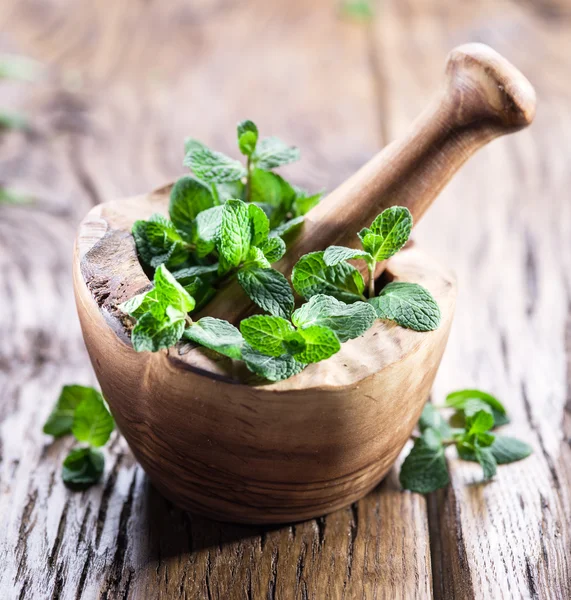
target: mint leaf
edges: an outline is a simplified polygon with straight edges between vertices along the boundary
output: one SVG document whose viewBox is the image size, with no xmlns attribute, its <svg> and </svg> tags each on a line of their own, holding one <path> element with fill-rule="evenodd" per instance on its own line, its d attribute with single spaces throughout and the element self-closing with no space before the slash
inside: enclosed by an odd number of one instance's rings
<svg viewBox="0 0 571 600">
<path fill-rule="evenodd" d="M 170 196 L 169 212 L 171 220 L 177 229 L 186 233 L 189 237 L 192 236 L 194 228 L 194 221 L 199 213 L 214 206 L 214 199 L 209 188 L 199 181 L 190 176 L 186 176 L 179 179 L 172 188 Z"/>
<path fill-rule="evenodd" d="M 195 322 L 184 331 L 183 338 L 215 351 L 219 353 L 234 359 L 240 359 L 242 356 L 242 347 L 244 340 L 239 330 L 227 321 L 210 317 L 205 317 Z"/>
<path fill-rule="evenodd" d="M 153 310 L 159 304 L 161 308 L 169 306 L 181 313 L 183 319 L 187 313 L 193 310 L 195 306 L 195 301 L 184 288 L 167 269 L 163 264 L 155 271 L 154 280 L 155 291 L 158 302 L 150 309 Z"/>
<path fill-rule="evenodd" d="M 195 310 L 199 310 L 209 302 L 216 294 L 216 289 L 211 285 L 210 278 L 202 277 L 196 277 L 184 286 L 185 291 L 196 301 Z"/>
<path fill-rule="evenodd" d="M 280 176 L 276 174 L 260 169 L 253 169 L 250 176 L 250 202 L 262 205 L 268 205 L 272 207 L 269 216 L 272 227 L 280 224 L 291 209 L 295 196 L 295 192 L 291 185 Z"/>
<path fill-rule="evenodd" d="M 213 184 L 217 193 L 219 202 L 223 204 L 230 199 L 240 199 L 244 200 L 245 190 L 245 186 L 241 179 L 236 181 Z"/>
<path fill-rule="evenodd" d="M 396 206 L 387 209 L 377 216 L 369 228 L 362 231 L 359 235 L 363 244 L 364 249 L 371 254 L 376 261 L 386 260 L 400 250 L 409 238 L 412 227 L 412 216 L 409 210 L 404 207 Z"/>
<path fill-rule="evenodd" d="M 415 440 L 413 448 L 402 464 L 399 480 L 403 488 L 415 492 L 426 494 L 446 486 L 450 482 L 444 451 L 440 435 L 431 428 L 426 428 L 419 439 Z"/>
<path fill-rule="evenodd" d="M 162 349 L 167 349 L 175 345 L 181 339 L 185 326 L 185 322 L 184 318 L 178 319 L 172 319 L 166 318 L 162 320 L 155 318 L 151 312 L 147 312 L 138 320 L 131 334 L 131 341 L 134 349 L 138 352 L 148 351 L 152 352 L 156 352 Z"/>
<path fill-rule="evenodd" d="M 71 433 L 75 411 L 78 405 L 87 398 L 101 399 L 100 393 L 92 387 L 87 387 L 79 385 L 65 385 L 62 390 L 55 406 L 47 420 L 43 428 L 44 433 L 57 437 Z"/>
<path fill-rule="evenodd" d="M 425 405 L 418 423 L 418 427 L 422 433 L 429 428 L 438 432 L 444 440 L 452 437 L 452 430 L 446 421 L 432 404 L 428 403 Z"/>
<path fill-rule="evenodd" d="M 191 137 L 187 137 L 184 141 L 184 147 L 185 157 L 190 153 L 199 150 L 208 150 L 207 146 L 201 142 Z"/>
<path fill-rule="evenodd" d="M 256 350 L 245 344 L 243 348 L 242 357 L 249 370 L 258 375 L 272 381 L 278 381 L 286 379 L 299 373 L 307 366 L 298 362 L 293 356 L 286 354 L 276 357 L 268 356 Z"/>
<path fill-rule="evenodd" d="M 239 162 L 227 156 L 222 153 L 211 150 L 203 146 L 202 148 L 193 148 L 186 154 L 183 164 L 191 169 L 198 178 L 208 183 L 219 183 L 230 182 L 241 179 L 247 174 L 244 166 Z"/>
<path fill-rule="evenodd" d="M 288 146 L 282 141 L 276 137 L 269 137 L 261 140 L 253 156 L 256 165 L 261 169 L 270 169 L 291 163 L 299 160 L 300 154 L 298 148 L 292 146 Z"/>
<path fill-rule="evenodd" d="M 144 263 L 155 268 L 162 264 L 172 267 L 182 263 L 188 258 L 188 249 L 172 222 L 159 214 L 153 214 L 147 221 L 139 220 L 134 223 L 132 230 L 139 256 Z"/>
<path fill-rule="evenodd" d="M 254 349 L 267 355 L 276 357 L 284 354 L 285 349 L 283 343 L 286 339 L 294 330 L 290 322 L 281 317 L 265 315 L 257 315 L 241 320 L 240 330 L 247 343 Z"/>
<path fill-rule="evenodd" d="M 248 204 L 248 212 L 251 228 L 251 244 L 254 246 L 259 246 L 265 242 L 268 237 L 270 226 L 269 219 L 261 208 L 253 204 Z"/>
<path fill-rule="evenodd" d="M 264 254 L 263 250 L 254 246 L 252 246 L 249 251 L 247 256 L 244 262 L 243 267 L 245 269 L 252 267 L 258 267 L 266 269 L 272 268 L 270 263 Z"/>
<path fill-rule="evenodd" d="M 286 341 L 286 346 L 295 359 L 300 362 L 306 364 L 319 362 L 328 358 L 339 351 L 341 347 L 340 342 L 335 333 L 327 327 L 319 325 L 313 325 L 299 330 L 289 337 Z"/>
<path fill-rule="evenodd" d="M 367 261 L 367 263 L 371 262 L 373 258 L 369 253 L 362 250 L 348 248 L 340 246 L 330 246 L 325 250 L 323 258 L 326 265 L 329 266 L 334 266 L 344 261 L 356 259 L 363 259 Z"/>
<path fill-rule="evenodd" d="M 177 282 L 183 286 L 185 286 L 194 281 L 197 276 L 215 276 L 217 272 L 218 268 L 217 264 L 212 264 L 210 265 L 196 265 L 177 270 L 172 272 L 172 275 Z"/>
<path fill-rule="evenodd" d="M 197 215 L 193 225 L 192 241 L 195 245 L 195 253 L 198 258 L 203 258 L 212 252 L 215 248 L 218 233 L 222 223 L 222 217 L 224 210 L 224 206 L 215 206 L 201 212 Z"/>
<path fill-rule="evenodd" d="M 490 412 L 483 410 L 479 410 L 472 416 L 466 416 L 466 427 L 468 436 L 487 432 L 494 427 L 494 419 Z"/>
<path fill-rule="evenodd" d="M 250 248 L 251 240 L 251 229 L 248 205 L 240 200 L 228 200 L 223 208 L 222 219 L 219 232 L 217 245 L 219 253 L 230 267 L 238 267 L 246 257 Z"/>
<path fill-rule="evenodd" d="M 445 401 L 447 406 L 454 408 L 463 410 L 468 400 L 476 399 L 488 405 L 496 411 L 504 415 L 506 414 L 506 410 L 504 406 L 497 398 L 486 392 L 476 389 L 464 389 L 449 393 Z"/>
<path fill-rule="evenodd" d="M 300 216 L 291 219 L 282 223 L 278 226 L 270 231 L 270 237 L 286 237 L 297 229 L 303 224 L 304 220 L 304 216 Z"/>
<path fill-rule="evenodd" d="M 277 261 L 282 258 L 286 251 L 286 245 L 282 238 L 278 237 L 269 237 L 260 247 L 269 263 L 273 263 Z"/>
<path fill-rule="evenodd" d="M 108 440 L 114 428 L 114 422 L 113 418 L 107 409 L 100 395 L 89 395 L 82 400 L 76 408 L 73 421 L 72 432 L 75 437 L 78 441 L 83 442 L 95 447 L 103 446 Z"/>
<path fill-rule="evenodd" d="M 498 465 L 499 464 L 506 464 L 520 460 L 529 456 L 532 452 L 532 448 L 526 443 L 515 438 L 504 436 L 497 436 L 490 449 Z"/>
<path fill-rule="evenodd" d="M 287 280 L 281 273 L 273 269 L 265 269 L 257 267 L 252 267 L 238 271 L 237 276 L 238 281 L 250 299 L 263 309 L 275 316 L 280 316 L 284 318 L 289 318 L 294 307 L 294 298 L 293 293 Z"/>
<path fill-rule="evenodd" d="M 151 311 L 152 305 L 157 302 L 156 291 L 153 289 L 147 292 L 141 293 L 126 301 L 117 306 L 121 311 L 130 316 L 138 319 L 145 313 Z"/>
<path fill-rule="evenodd" d="M 475 456 L 477 461 L 482 467 L 485 481 L 491 478 L 496 474 L 497 469 L 497 465 L 492 448 L 486 447 L 483 448 L 478 445 L 476 445 L 474 449 Z"/>
<path fill-rule="evenodd" d="M 402 282 L 392 282 L 385 286 L 377 297 L 371 298 L 367 301 L 375 308 L 378 318 L 394 321 L 400 326 L 417 331 L 430 331 L 439 327 L 441 315 L 438 305 L 428 290 L 418 284 Z"/>
<path fill-rule="evenodd" d="M 292 205 L 294 216 L 302 216 L 306 214 L 319 203 L 323 196 L 323 192 L 319 192 L 310 196 L 303 190 L 294 188 L 296 192 L 296 196 Z"/>
<path fill-rule="evenodd" d="M 83 490 L 88 488 L 99 481 L 104 471 L 104 458 L 100 451 L 87 447 L 72 450 L 64 460 L 62 472 L 62 479 L 67 486 L 75 490 Z"/>
<path fill-rule="evenodd" d="M 301 257 L 293 269 L 292 276 L 292 283 L 297 293 L 307 299 L 317 294 L 326 294 L 348 303 L 363 299 L 364 281 L 359 271 L 347 263 L 341 263 L 330 267 L 325 264 L 323 256 L 324 251 L 310 253 Z"/>
<path fill-rule="evenodd" d="M 372 306 L 364 302 L 356 302 L 352 304 L 347 304 L 327 295 L 317 294 L 293 313 L 292 321 L 297 328 L 303 328 L 315 325 L 325 326 L 335 332 L 341 343 L 361 335 L 372 326 L 376 318 L 376 313 Z"/>
<path fill-rule="evenodd" d="M 250 156 L 255 150 L 258 138 L 258 130 L 256 125 L 251 120 L 244 120 L 239 123 L 237 127 L 237 132 L 238 144 L 240 151 L 243 155 Z"/>
</svg>

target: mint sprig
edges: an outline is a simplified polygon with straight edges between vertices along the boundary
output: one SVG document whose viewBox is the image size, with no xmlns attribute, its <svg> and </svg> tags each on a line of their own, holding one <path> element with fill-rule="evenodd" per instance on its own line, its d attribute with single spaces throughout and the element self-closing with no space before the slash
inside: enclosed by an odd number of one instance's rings
<svg viewBox="0 0 571 600">
<path fill-rule="evenodd" d="M 425 405 L 417 426 L 422 434 L 415 439 L 414 446 L 402 465 L 400 479 L 402 488 L 421 493 L 429 493 L 448 484 L 449 478 L 445 455 L 445 451 L 448 446 L 455 446 L 458 456 L 464 460 L 478 462 L 482 468 L 484 482 L 497 474 L 497 466 L 521 460 L 531 454 L 532 450 L 528 444 L 514 438 L 497 435 L 491 431 L 499 425 L 494 420 L 491 404 L 499 414 L 507 415 L 503 404 L 493 396 L 480 390 L 461 390 L 451 393 L 447 398 L 447 406 L 437 407 L 431 404 Z M 466 411 L 467 405 L 475 397 L 488 399 L 490 404 L 484 404 L 485 408 L 481 408 L 471 411 Z M 455 410 L 448 420 L 454 424 L 458 423 L 458 416 L 462 416 L 462 427 L 457 428 L 450 426 L 439 410 Z M 500 407 L 503 413 L 499 412 Z"/>
</svg>

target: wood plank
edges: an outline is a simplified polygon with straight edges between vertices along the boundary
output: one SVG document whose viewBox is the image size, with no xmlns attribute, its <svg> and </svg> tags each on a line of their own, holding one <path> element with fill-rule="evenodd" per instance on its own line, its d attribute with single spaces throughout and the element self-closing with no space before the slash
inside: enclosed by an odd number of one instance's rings
<svg viewBox="0 0 571 600">
<path fill-rule="evenodd" d="M 382 55 L 387 57 L 385 78 L 389 86 L 391 135 L 399 135 L 410 118 L 421 108 L 447 49 L 464 40 L 487 42 L 521 69 L 538 91 L 538 116 L 530 130 L 492 144 L 471 161 L 444 193 L 419 227 L 417 238 L 440 259 L 454 266 L 459 279 L 459 302 L 450 342 L 433 393 L 438 402 L 452 389 L 475 387 L 491 390 L 505 401 L 513 421 L 504 431 L 531 442 L 535 454 L 521 463 L 500 467 L 492 483 L 474 486 L 480 476 L 479 466 L 451 459 L 452 486 L 429 498 L 435 596 L 441 598 L 569 598 L 571 594 L 571 467 L 569 410 L 571 329 L 570 264 L 569 150 L 571 89 L 568 78 L 571 23 L 563 18 L 554 20 L 543 9 L 546 3 L 471 2 L 463 3 L 409 1 L 386 3 L 384 17 L 376 26 L 375 38 Z"/>
<path fill-rule="evenodd" d="M 371 38 L 361 26 L 340 21 L 330 2 L 205 2 L 148 3 L 140 0 L 85 2 L 6 0 L 0 8 L 2 48 L 36 57 L 49 65 L 48 79 L 32 88 L 7 84 L 12 105 L 27 110 L 33 124 L 31 133 L 4 136 L 0 161 L 0 179 L 38 196 L 34 207 L 0 207 L 0 297 L 4 298 L 0 315 L 0 423 L 0 556 L 2 597 L 39 598 L 147 597 L 184 598 L 322 598 L 325 589 L 329 598 L 430 597 L 431 580 L 426 501 L 421 497 L 401 493 L 394 474 L 362 502 L 325 518 L 275 530 L 222 525 L 180 512 L 153 491 L 122 440 L 117 437 L 106 452 L 107 466 L 104 483 L 82 494 L 69 493 L 60 481 L 60 465 L 71 444 L 67 441 L 50 442 L 40 429 L 63 382 L 94 383 L 79 332 L 71 290 L 71 246 L 77 223 L 94 202 L 146 191 L 181 174 L 181 138 L 189 133 L 228 152 L 234 145 L 232 130 L 236 121 L 246 116 L 256 119 L 263 132 L 274 133 L 301 145 L 305 161 L 287 171 L 298 184 L 331 189 L 370 157 L 380 147 L 381 120 L 371 58 Z"/>
</svg>

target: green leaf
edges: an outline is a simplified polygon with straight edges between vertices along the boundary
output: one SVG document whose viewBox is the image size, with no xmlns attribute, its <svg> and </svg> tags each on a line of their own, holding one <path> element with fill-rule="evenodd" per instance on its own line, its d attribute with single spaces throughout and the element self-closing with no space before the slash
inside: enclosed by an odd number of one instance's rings
<svg viewBox="0 0 571 600">
<path fill-rule="evenodd" d="M 215 184 L 215 187 L 220 203 L 224 203 L 230 199 L 238 199 L 245 200 L 245 186 L 241 179 L 236 181 Z"/>
<path fill-rule="evenodd" d="M 162 320 L 155 318 L 151 312 L 147 312 L 137 322 L 131 334 L 131 341 L 134 349 L 138 352 L 148 351 L 152 352 L 156 352 L 162 349 L 167 349 L 175 345 L 181 339 L 185 326 L 185 318 L 177 319 L 166 318 Z"/>
<path fill-rule="evenodd" d="M 438 305 L 428 290 L 418 284 L 403 282 L 392 282 L 385 286 L 378 296 L 368 300 L 374 307 L 379 318 L 394 321 L 400 326 L 417 331 L 429 331 L 437 329 L 440 323 L 441 315 Z"/>
<path fill-rule="evenodd" d="M 250 156 L 255 151 L 258 138 L 258 130 L 256 125 L 251 120 L 244 120 L 239 123 L 237 127 L 237 132 L 238 144 L 240 151 L 243 155 Z"/>
<path fill-rule="evenodd" d="M 290 322 L 281 317 L 265 315 L 257 315 L 241 320 L 240 330 L 247 343 L 254 349 L 267 355 L 276 357 L 284 354 L 285 350 L 283 343 L 294 330 Z"/>
<path fill-rule="evenodd" d="M 295 191 L 292 186 L 279 175 L 260 169 L 253 169 L 250 176 L 250 201 L 257 204 L 271 205 L 272 209 L 270 217 L 272 226 L 279 225 L 291 208 L 295 197 Z"/>
<path fill-rule="evenodd" d="M 468 436 L 486 432 L 493 428 L 494 420 L 490 412 L 483 410 L 479 410 L 472 416 L 466 416 L 466 427 Z"/>
<path fill-rule="evenodd" d="M 258 375 L 272 381 L 278 381 L 286 379 L 299 373 L 307 366 L 298 362 L 293 356 L 286 354 L 276 357 L 268 356 L 255 350 L 245 343 L 243 348 L 242 357 L 249 370 Z"/>
<path fill-rule="evenodd" d="M 304 220 L 304 216 L 299 216 L 284 222 L 275 228 L 270 231 L 270 237 L 282 237 L 282 238 L 287 236 L 299 228 L 303 224 Z"/>
<path fill-rule="evenodd" d="M 269 237 L 260 247 L 269 263 L 273 263 L 277 261 L 282 258 L 286 251 L 286 245 L 282 238 L 278 237 Z"/>
<path fill-rule="evenodd" d="M 395 206 L 385 210 L 379 215 L 375 219 L 368 230 L 364 230 L 360 235 L 364 249 L 368 252 L 378 261 L 386 260 L 400 250 L 409 238 L 412 227 L 412 216 L 409 210 L 405 207 Z"/>
<path fill-rule="evenodd" d="M 209 278 L 203 277 L 195 277 L 192 281 L 184 285 L 184 289 L 189 295 L 193 297 L 196 303 L 195 310 L 198 310 L 205 306 L 216 294 L 216 289 L 212 286 Z"/>
<path fill-rule="evenodd" d="M 450 422 L 456 426 L 461 427 L 465 427 L 465 416 L 471 416 L 480 410 L 484 410 L 492 414 L 494 421 L 494 428 L 509 423 L 509 419 L 507 415 L 501 413 L 482 400 L 473 398 L 465 400 L 462 404 L 450 418 Z"/>
<path fill-rule="evenodd" d="M 297 161 L 300 155 L 298 148 L 292 146 L 288 146 L 282 141 L 276 137 L 269 137 L 261 140 L 253 156 L 256 165 L 261 169 L 271 169 Z"/>
<path fill-rule="evenodd" d="M 319 325 L 313 325 L 299 330 L 287 340 L 286 346 L 295 359 L 300 362 L 306 364 L 319 362 L 328 358 L 335 354 L 340 350 L 341 346 L 339 339 L 333 331 L 327 327 Z"/>
<path fill-rule="evenodd" d="M 506 410 L 504 406 L 497 398 L 486 392 L 476 389 L 465 389 L 461 390 L 455 391 L 447 395 L 446 400 L 446 405 L 454 408 L 463 410 L 468 400 L 476 399 L 488 405 L 496 411 L 504 415 L 506 414 Z"/>
<path fill-rule="evenodd" d="M 155 271 L 154 278 L 154 283 L 156 295 L 159 304 L 164 307 L 168 305 L 182 314 L 182 318 L 195 307 L 195 301 L 167 269 L 163 264 Z"/>
<path fill-rule="evenodd" d="M 185 286 L 191 283 L 199 276 L 215 277 L 218 270 L 218 264 L 212 264 L 210 265 L 196 265 L 173 271 L 172 274 L 176 281 L 183 286 Z"/>
<path fill-rule="evenodd" d="M 211 253 L 215 248 L 218 233 L 222 223 L 222 217 L 224 210 L 224 206 L 216 206 L 203 211 L 198 214 L 194 222 L 193 229 L 192 240 L 195 245 L 195 252 L 198 258 L 202 258 Z"/>
<path fill-rule="evenodd" d="M 496 474 L 497 466 L 496 460 L 493 453 L 492 449 L 488 447 L 483 448 L 477 445 L 475 448 L 475 455 L 477 460 L 481 466 L 483 470 L 485 480 L 488 480 Z"/>
<path fill-rule="evenodd" d="M 239 330 L 227 321 L 210 317 L 205 317 L 195 322 L 184 331 L 183 338 L 201 345 L 233 359 L 240 359 L 242 356 L 242 347 L 244 340 Z"/>
<path fill-rule="evenodd" d="M 317 294 L 326 294 L 348 303 L 363 299 L 364 282 L 360 272 L 348 263 L 340 263 L 331 267 L 326 265 L 323 258 L 324 251 L 310 253 L 301 257 L 293 269 L 292 276 L 292 282 L 297 293 L 307 299 Z"/>
<path fill-rule="evenodd" d="M 194 228 L 194 221 L 199 213 L 214 206 L 214 199 L 209 188 L 195 178 L 186 176 L 179 179 L 172 188 L 170 196 L 169 213 L 172 222 L 178 230 L 185 232 L 188 236 L 192 236 Z"/>
<path fill-rule="evenodd" d="M 325 250 L 323 258 L 326 265 L 329 266 L 334 266 L 345 261 L 357 259 L 363 259 L 367 261 L 367 263 L 371 262 L 373 258 L 369 253 L 362 250 L 348 248 L 340 246 L 330 246 Z"/>
<path fill-rule="evenodd" d="M 114 428 L 114 421 L 103 401 L 100 395 L 91 395 L 84 398 L 76 408 L 72 426 L 72 433 L 78 441 L 83 442 L 95 447 L 100 447 L 106 444 Z"/>
<path fill-rule="evenodd" d="M 57 437 L 71 433 L 75 411 L 78 405 L 87 398 L 102 399 L 100 394 L 95 388 L 78 385 L 65 385 L 62 390 L 55 406 L 47 420 L 43 428 L 44 433 Z"/>
<path fill-rule="evenodd" d="M 309 196 L 305 191 L 294 188 L 296 192 L 296 196 L 293 203 L 293 210 L 294 216 L 302 216 L 306 214 L 319 203 L 323 196 L 323 191 Z"/>
<path fill-rule="evenodd" d="M 156 292 L 153 288 L 147 292 L 141 293 L 126 301 L 117 306 L 123 312 L 137 319 L 147 312 L 151 311 L 153 305 L 158 302 Z"/>
<path fill-rule="evenodd" d="M 242 163 L 227 156 L 222 153 L 211 150 L 205 147 L 192 149 L 186 154 L 183 164 L 191 169 L 198 178 L 208 183 L 220 183 L 236 181 L 246 176 L 246 170 Z"/>
<path fill-rule="evenodd" d="M 317 294 L 293 313 L 292 320 L 296 327 L 303 328 L 314 325 L 319 325 L 327 327 L 333 331 L 342 343 L 361 335 L 372 326 L 376 318 L 375 310 L 368 304 L 364 302 L 356 302 L 352 304 L 347 304 L 327 295 Z"/>
<path fill-rule="evenodd" d="M 440 435 L 428 427 L 422 434 L 420 438 L 416 439 L 413 448 L 403 463 L 399 477 L 402 487 L 411 491 L 426 494 L 446 486 L 450 482 L 444 451 Z"/>
<path fill-rule="evenodd" d="M 139 256 L 144 263 L 156 268 L 162 264 L 173 267 L 182 263 L 187 260 L 189 255 L 187 247 L 172 222 L 159 214 L 153 214 L 147 221 L 139 220 L 134 223 L 132 230 Z"/>
<path fill-rule="evenodd" d="M 89 447 L 71 450 L 63 464 L 62 475 L 62 479 L 67 486 L 75 490 L 83 490 L 88 488 L 99 481 L 104 471 L 104 458 L 100 451 Z"/>
<path fill-rule="evenodd" d="M 238 271 L 237 278 L 239 283 L 251 300 L 264 310 L 275 316 L 279 316 L 288 319 L 293 311 L 294 305 L 294 297 L 290 286 L 286 278 L 279 272 L 273 269 L 265 269 L 257 267 L 252 267 Z"/>
<path fill-rule="evenodd" d="M 253 204 L 248 204 L 248 212 L 251 228 L 251 244 L 254 246 L 259 246 L 267 240 L 269 234 L 270 226 L 269 219 L 261 208 Z"/>
<path fill-rule="evenodd" d="M 524 459 L 532 453 L 532 448 L 526 443 L 515 438 L 504 436 L 496 436 L 495 440 L 490 448 L 497 464 L 506 464 Z"/>
<path fill-rule="evenodd" d="M 217 245 L 219 253 L 230 267 L 238 267 L 245 259 L 251 246 L 251 230 L 248 205 L 240 200 L 229 200 L 225 203 L 222 215 L 222 220 L 219 232 Z"/>
<path fill-rule="evenodd" d="M 201 142 L 191 137 L 187 137 L 184 141 L 184 148 L 185 156 L 192 152 L 199 150 L 208 150 L 207 146 Z"/>
<path fill-rule="evenodd" d="M 426 429 L 430 428 L 438 432 L 444 440 L 452 437 L 452 430 L 446 421 L 438 411 L 432 404 L 428 403 L 425 405 L 418 423 L 418 426 L 421 432 L 425 431 Z"/>
<path fill-rule="evenodd" d="M 263 250 L 254 246 L 252 246 L 249 251 L 247 256 L 244 262 L 243 267 L 245 269 L 252 267 L 259 267 L 265 269 L 272 268 L 270 263 L 264 254 Z"/>
</svg>

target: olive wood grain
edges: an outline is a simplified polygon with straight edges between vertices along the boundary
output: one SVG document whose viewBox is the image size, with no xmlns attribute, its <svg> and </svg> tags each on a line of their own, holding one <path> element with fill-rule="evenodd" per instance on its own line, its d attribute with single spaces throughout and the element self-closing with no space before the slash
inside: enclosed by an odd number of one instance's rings
<svg viewBox="0 0 571 600">
<path fill-rule="evenodd" d="M 358 244 L 357 232 L 370 224 L 377 214 L 390 206 L 399 205 L 408 207 L 416 223 L 454 174 L 475 151 L 496 137 L 519 130 L 532 122 L 535 114 L 535 92 L 528 80 L 506 59 L 484 44 L 472 43 L 457 47 L 448 56 L 444 83 L 436 97 L 412 124 L 407 134 L 387 146 L 351 177 L 331 193 L 307 214 L 303 228 L 287 253 L 275 267 L 287 275 L 302 255 L 334 244 L 354 247 Z M 236 323 L 253 310 L 252 303 L 234 281 L 209 304 L 203 312 Z M 377 276 L 384 267 L 379 265 Z M 367 266 L 360 265 L 364 273 Z"/>
<path fill-rule="evenodd" d="M 167 212 L 168 188 L 146 196 L 99 205 L 92 210 L 81 225 L 76 245 L 74 284 L 79 315 L 85 342 L 101 387 L 124 437 L 157 488 L 177 505 L 222 520 L 255 523 L 297 521 L 328 513 L 363 496 L 383 478 L 407 441 L 426 400 L 446 344 L 453 313 L 456 292 L 453 275 L 413 246 L 387 262 L 387 275 L 389 279 L 419 282 L 431 291 L 441 307 L 443 318 L 438 331 L 417 333 L 379 320 L 363 337 L 344 343 L 340 352 L 327 361 L 309 366 L 299 375 L 277 383 L 254 381 L 241 364 L 198 347 L 187 353 L 188 344 L 156 353 L 137 353 L 132 348 L 118 304 L 151 285 L 139 264 L 130 230 L 133 220 L 155 212 Z"/>
</svg>

